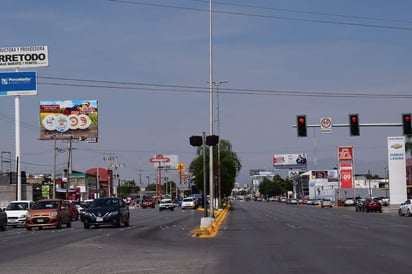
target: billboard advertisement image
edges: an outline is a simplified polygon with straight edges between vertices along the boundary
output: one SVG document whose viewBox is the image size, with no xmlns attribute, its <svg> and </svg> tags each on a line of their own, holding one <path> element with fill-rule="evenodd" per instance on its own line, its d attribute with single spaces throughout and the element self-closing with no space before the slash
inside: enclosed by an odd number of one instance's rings
<svg viewBox="0 0 412 274">
<path fill-rule="evenodd" d="M 97 142 L 98 136 L 98 113 L 97 100 L 55 100 L 51 101 L 40 101 L 40 139 L 43 140 L 66 139 L 78 139 L 82 141 Z"/>
<path fill-rule="evenodd" d="M 291 168 L 306 168 L 307 164 L 307 155 L 305 154 L 275 154 L 273 157 L 273 166 L 276 168 L 282 168 L 286 169 Z"/>
</svg>

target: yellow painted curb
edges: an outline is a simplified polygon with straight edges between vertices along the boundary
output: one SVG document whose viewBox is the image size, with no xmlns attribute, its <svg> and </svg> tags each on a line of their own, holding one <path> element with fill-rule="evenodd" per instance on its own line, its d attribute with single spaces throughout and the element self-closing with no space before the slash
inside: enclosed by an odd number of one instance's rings
<svg viewBox="0 0 412 274">
<path fill-rule="evenodd" d="M 220 211 L 216 210 L 215 212 L 215 216 L 217 216 L 211 225 L 207 227 L 200 227 L 200 228 L 195 230 L 195 231 L 192 235 L 192 237 L 205 238 L 209 238 L 214 237 L 218 234 L 219 228 L 221 224 L 227 215 L 230 209 L 230 204 L 228 204 L 224 210 Z"/>
</svg>

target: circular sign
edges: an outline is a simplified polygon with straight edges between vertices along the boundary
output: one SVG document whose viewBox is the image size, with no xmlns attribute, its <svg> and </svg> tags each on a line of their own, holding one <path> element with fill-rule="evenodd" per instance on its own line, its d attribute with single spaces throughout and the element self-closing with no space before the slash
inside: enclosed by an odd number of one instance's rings
<svg viewBox="0 0 412 274">
<path fill-rule="evenodd" d="M 332 123 L 331 118 L 327 117 L 323 117 L 325 118 L 321 118 L 320 124 L 321 128 L 327 129 L 332 127 Z"/>
</svg>

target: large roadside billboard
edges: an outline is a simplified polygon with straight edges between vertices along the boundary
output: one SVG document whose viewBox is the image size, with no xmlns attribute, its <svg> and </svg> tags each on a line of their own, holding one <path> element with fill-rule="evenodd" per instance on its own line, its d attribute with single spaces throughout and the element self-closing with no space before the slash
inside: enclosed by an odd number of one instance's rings
<svg viewBox="0 0 412 274">
<path fill-rule="evenodd" d="M 273 157 L 273 164 L 274 168 L 287 169 L 293 168 L 297 168 L 306 169 L 307 163 L 307 155 L 303 153 L 301 154 L 275 154 Z"/>
<path fill-rule="evenodd" d="M 48 46 L 26 46 L 24 47 L 14 47 L 0 48 L 0 69 L 24 68 L 41 67 L 48 67 Z"/>
<path fill-rule="evenodd" d="M 98 138 L 98 113 L 97 100 L 54 100 L 50 101 L 40 101 L 40 139 L 43 140 L 68 139 L 78 139 L 82 141 L 93 142 L 97 142 Z"/>
</svg>

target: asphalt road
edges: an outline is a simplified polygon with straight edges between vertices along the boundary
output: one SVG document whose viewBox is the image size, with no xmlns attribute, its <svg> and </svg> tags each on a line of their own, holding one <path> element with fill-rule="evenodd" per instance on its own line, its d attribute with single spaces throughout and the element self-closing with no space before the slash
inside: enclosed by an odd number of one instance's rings
<svg viewBox="0 0 412 274">
<path fill-rule="evenodd" d="M 412 218 L 397 216 L 396 211 L 385 211 L 385 213 L 358 213 L 352 208 L 320 208 L 312 206 L 259 202 L 235 202 L 231 211 L 221 226 L 216 238 L 192 238 L 191 234 L 199 225 L 203 213 L 195 210 L 158 211 L 157 209 L 131 209 L 131 227 L 113 228 L 109 227 L 85 230 L 80 222 L 73 222 L 72 228 L 50 229 L 27 231 L 23 228 L 9 228 L 4 232 L 0 232 L 0 273 L 391 273 L 409 273 L 412 268 L 410 236 L 412 224 Z"/>
</svg>

